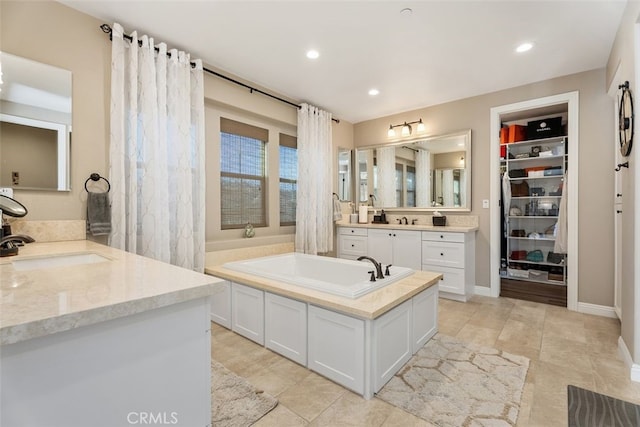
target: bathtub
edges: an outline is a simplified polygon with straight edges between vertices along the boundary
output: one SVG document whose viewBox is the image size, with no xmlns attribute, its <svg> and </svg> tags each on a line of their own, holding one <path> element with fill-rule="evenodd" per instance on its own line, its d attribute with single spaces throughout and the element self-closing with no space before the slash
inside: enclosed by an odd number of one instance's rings
<svg viewBox="0 0 640 427">
<path fill-rule="evenodd" d="M 288 253 L 280 255 L 270 256 L 227 263 L 222 267 L 232 270 L 324 292 L 335 295 L 354 299 L 381 288 L 413 274 L 413 270 L 408 268 L 394 266 L 390 267 L 390 275 L 371 283 L 369 271 L 375 270 L 374 266 L 369 260 L 355 261 L 296 253 Z"/>
</svg>

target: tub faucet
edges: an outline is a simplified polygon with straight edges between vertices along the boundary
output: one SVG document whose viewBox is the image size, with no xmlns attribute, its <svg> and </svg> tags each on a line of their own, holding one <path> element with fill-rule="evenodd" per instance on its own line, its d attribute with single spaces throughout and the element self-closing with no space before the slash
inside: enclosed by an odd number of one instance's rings
<svg viewBox="0 0 640 427">
<path fill-rule="evenodd" d="M 381 264 L 371 257 L 367 256 L 360 256 L 360 257 L 356 259 L 359 261 L 364 260 L 368 260 L 373 263 L 376 269 L 376 278 L 379 279 L 384 279 L 384 275 L 382 269 L 382 264 Z"/>
</svg>

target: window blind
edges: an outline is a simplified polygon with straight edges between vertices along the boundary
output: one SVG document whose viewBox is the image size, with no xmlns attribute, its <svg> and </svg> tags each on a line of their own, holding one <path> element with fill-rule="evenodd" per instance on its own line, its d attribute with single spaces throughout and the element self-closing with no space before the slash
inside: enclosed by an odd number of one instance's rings
<svg viewBox="0 0 640 427">
<path fill-rule="evenodd" d="M 297 159 L 297 138 L 281 133 L 279 140 L 279 154 L 280 170 L 279 177 L 280 209 L 280 226 L 295 225 L 296 215 L 296 202 L 298 166 Z"/>
</svg>

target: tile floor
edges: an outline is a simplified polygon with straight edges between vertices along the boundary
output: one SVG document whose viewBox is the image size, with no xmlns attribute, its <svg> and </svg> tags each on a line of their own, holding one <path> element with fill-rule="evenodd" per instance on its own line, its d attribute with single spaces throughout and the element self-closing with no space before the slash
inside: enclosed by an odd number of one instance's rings
<svg viewBox="0 0 640 427">
<path fill-rule="evenodd" d="M 518 426 L 562 426 L 567 424 L 567 404 L 566 385 L 571 384 L 632 402 L 640 404 L 640 384 L 629 381 L 628 370 L 618 356 L 617 341 L 620 334 L 620 325 L 618 320 L 572 312 L 560 307 L 511 299 L 475 296 L 470 302 L 463 303 L 440 299 L 439 310 L 439 332 L 465 340 L 526 356 L 531 359 L 518 420 Z M 432 425 L 376 398 L 368 401 L 336 384 L 232 332 L 214 324 L 212 331 L 212 357 L 259 388 L 278 398 L 279 404 L 274 410 L 257 422 L 256 426 L 429 426 Z"/>
</svg>

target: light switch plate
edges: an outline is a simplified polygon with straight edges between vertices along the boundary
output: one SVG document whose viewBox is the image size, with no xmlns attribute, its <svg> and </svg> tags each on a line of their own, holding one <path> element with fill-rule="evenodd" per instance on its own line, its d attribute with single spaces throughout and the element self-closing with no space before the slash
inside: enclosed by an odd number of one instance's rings
<svg viewBox="0 0 640 427">
<path fill-rule="evenodd" d="M 2 195 L 8 197 L 13 198 L 13 188 L 7 187 L 0 187 L 0 195 Z"/>
<path fill-rule="evenodd" d="M 484 209 L 488 209 L 489 207 L 489 200 L 487 199 L 483 199 L 482 201 L 482 205 Z"/>
</svg>

